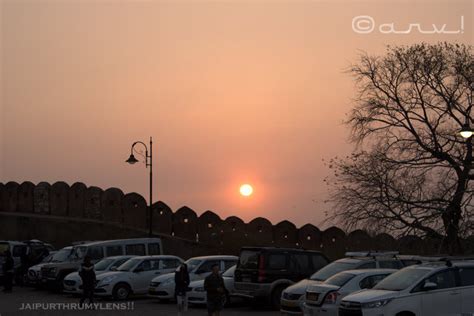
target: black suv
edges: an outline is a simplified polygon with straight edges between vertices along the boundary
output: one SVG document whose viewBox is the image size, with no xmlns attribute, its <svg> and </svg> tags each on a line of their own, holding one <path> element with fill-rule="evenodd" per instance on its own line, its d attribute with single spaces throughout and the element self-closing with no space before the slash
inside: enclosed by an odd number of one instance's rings
<svg viewBox="0 0 474 316">
<path fill-rule="evenodd" d="M 241 250 L 235 273 L 235 291 L 234 295 L 247 298 L 256 299 L 264 299 L 277 309 L 279 309 L 281 293 L 286 287 L 292 284 L 308 277 L 329 263 L 329 259 L 321 252 L 298 249 L 292 249 L 268 247 L 244 247 Z"/>
</svg>

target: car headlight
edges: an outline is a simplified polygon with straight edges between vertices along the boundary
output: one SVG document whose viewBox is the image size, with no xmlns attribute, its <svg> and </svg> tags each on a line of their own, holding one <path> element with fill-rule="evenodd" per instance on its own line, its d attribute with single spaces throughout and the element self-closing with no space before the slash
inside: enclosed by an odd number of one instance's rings
<svg viewBox="0 0 474 316">
<path fill-rule="evenodd" d="M 205 291 L 204 287 L 196 287 L 194 290 L 194 291 L 199 292 L 205 292 Z"/>
<path fill-rule="evenodd" d="M 110 284 L 111 282 L 112 281 L 118 277 L 114 275 L 112 276 L 108 276 L 99 281 L 99 284 L 102 285 Z"/>
<path fill-rule="evenodd" d="M 50 271 L 52 273 L 56 273 L 57 269 L 58 268 L 53 267 L 55 268 L 51 268 Z"/>
<path fill-rule="evenodd" d="M 383 299 L 385 300 L 381 300 L 365 303 L 362 304 L 362 308 L 370 309 L 371 308 L 377 308 L 382 307 L 388 304 L 391 300 L 392 299 Z"/>
</svg>

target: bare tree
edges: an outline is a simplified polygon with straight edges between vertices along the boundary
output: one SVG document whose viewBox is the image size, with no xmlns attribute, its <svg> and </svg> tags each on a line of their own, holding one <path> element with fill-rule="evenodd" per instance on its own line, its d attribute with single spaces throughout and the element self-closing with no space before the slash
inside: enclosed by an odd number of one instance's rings
<svg viewBox="0 0 474 316">
<path fill-rule="evenodd" d="M 352 139 L 357 145 L 356 153 L 343 159 L 335 158 L 330 163 L 335 175 L 330 179 L 331 193 L 330 201 L 334 202 L 335 210 L 328 215 L 329 220 L 340 222 L 347 228 L 361 228 L 389 232 L 399 235 L 413 234 L 443 239 L 443 251 L 462 252 L 460 239 L 473 231 L 473 221 L 472 186 L 470 182 L 474 177 L 470 172 L 473 168 L 472 137 L 466 140 L 459 135 L 461 128 L 466 124 L 472 124 L 471 110 L 473 105 L 474 71 L 474 57 L 472 47 L 460 44 L 439 43 L 435 45 L 421 44 L 405 47 L 388 47 L 386 55 L 382 56 L 361 55 L 359 63 L 351 67 L 349 72 L 354 75 L 359 89 L 355 107 L 350 114 L 348 122 L 352 129 Z"/>
</svg>

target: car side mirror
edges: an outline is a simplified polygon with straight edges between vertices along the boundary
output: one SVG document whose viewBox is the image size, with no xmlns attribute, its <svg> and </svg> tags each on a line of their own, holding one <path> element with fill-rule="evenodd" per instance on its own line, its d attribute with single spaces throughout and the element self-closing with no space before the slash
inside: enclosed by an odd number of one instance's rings
<svg viewBox="0 0 474 316">
<path fill-rule="evenodd" d="M 426 291 L 434 290 L 438 288 L 438 285 L 436 283 L 430 282 L 426 282 L 423 286 L 423 290 Z"/>
</svg>

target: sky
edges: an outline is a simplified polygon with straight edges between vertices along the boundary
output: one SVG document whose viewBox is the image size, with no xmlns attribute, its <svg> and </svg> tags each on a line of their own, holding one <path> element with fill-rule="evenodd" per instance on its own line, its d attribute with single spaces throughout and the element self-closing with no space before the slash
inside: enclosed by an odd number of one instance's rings
<svg viewBox="0 0 474 316">
<path fill-rule="evenodd" d="M 379 55 L 384 53 L 387 45 L 409 45 L 414 43 L 446 41 L 474 44 L 473 21 L 474 1 L 350 1 L 259 0 L 207 1 L 194 0 L 156 1 L 66 0 L 0 0 L 0 182 L 17 181 L 82 183 L 103 188 L 117 187 L 126 192 L 138 192 L 148 199 L 148 171 L 143 164 L 129 165 L 125 163 L 132 143 L 137 140 L 147 142 L 153 136 L 154 201 L 162 200 L 174 210 L 186 205 L 200 214 L 210 209 L 223 218 L 236 215 L 247 221 L 262 216 L 275 223 L 288 219 L 300 227 L 308 222 L 323 228 L 324 211 L 331 212 L 331 205 L 326 203 L 328 192 L 323 180 L 331 174 L 325 162 L 336 156 L 343 157 L 355 149 L 349 141 L 350 129 L 343 123 L 355 102 L 355 81 L 346 71 L 362 52 Z M 423 31 L 432 29 L 433 23 L 441 30 L 461 31 L 457 34 L 426 34 L 415 28 L 406 34 L 397 34 L 379 26 L 393 22 L 393 30 L 408 30 L 410 23 L 420 24 Z M 242 197 L 239 193 L 239 185 L 249 183 L 255 188 L 252 197 Z"/>
</svg>

